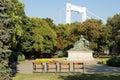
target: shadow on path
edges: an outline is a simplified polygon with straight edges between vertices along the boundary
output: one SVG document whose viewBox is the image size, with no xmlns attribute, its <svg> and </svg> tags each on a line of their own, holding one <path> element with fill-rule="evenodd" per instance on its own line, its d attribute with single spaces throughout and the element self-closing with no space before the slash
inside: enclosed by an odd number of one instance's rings
<svg viewBox="0 0 120 80">
<path fill-rule="evenodd" d="M 89 74 L 94 73 L 120 73 L 120 67 L 112 67 L 105 65 L 101 65 L 97 64 L 95 65 L 85 65 L 85 73 L 91 73 Z"/>
<path fill-rule="evenodd" d="M 109 75 L 105 74 L 75 74 L 77 75 L 72 75 L 66 76 L 60 75 L 60 77 L 59 78 L 63 80 L 120 80 L 120 75 L 118 74 L 113 74 Z"/>
</svg>

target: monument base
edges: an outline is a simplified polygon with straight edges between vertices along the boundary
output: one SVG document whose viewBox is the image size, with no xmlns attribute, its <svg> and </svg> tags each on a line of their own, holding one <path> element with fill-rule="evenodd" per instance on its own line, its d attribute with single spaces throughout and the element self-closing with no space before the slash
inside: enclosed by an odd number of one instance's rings
<svg viewBox="0 0 120 80">
<path fill-rule="evenodd" d="M 77 51 L 69 50 L 68 52 L 68 56 L 67 61 L 76 61 L 85 62 L 94 61 L 94 60 L 93 56 L 92 51 Z"/>
</svg>

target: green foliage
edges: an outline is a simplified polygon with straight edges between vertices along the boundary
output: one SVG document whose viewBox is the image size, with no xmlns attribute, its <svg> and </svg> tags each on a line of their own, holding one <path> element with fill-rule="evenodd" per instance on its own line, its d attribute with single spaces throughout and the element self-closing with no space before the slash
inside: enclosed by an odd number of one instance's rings
<svg viewBox="0 0 120 80">
<path fill-rule="evenodd" d="M 19 52 L 12 52 L 12 53 L 9 58 L 10 63 L 11 62 L 24 61 L 25 59 L 25 57 L 23 53 Z"/>
<path fill-rule="evenodd" d="M 12 24 L 12 29 L 13 31 L 12 36 L 11 49 L 15 51 L 21 51 L 25 53 L 27 52 L 32 53 L 32 52 L 37 53 L 51 53 L 54 49 L 54 48 L 56 45 L 56 33 L 53 28 L 55 26 L 53 22 L 50 18 L 43 19 L 37 18 L 30 18 L 25 15 L 24 10 L 24 4 L 20 2 L 17 0 L 10 0 L 12 3 L 13 9 L 9 12 L 10 16 L 14 22 L 14 24 Z"/>
<path fill-rule="evenodd" d="M 70 39 L 74 42 L 75 42 L 80 39 L 80 34 L 81 36 L 84 31 L 84 28 L 83 28 L 81 23 L 72 23 L 74 24 L 70 24 L 74 26 L 74 28 L 72 29 L 70 34 L 72 38 Z"/>
<path fill-rule="evenodd" d="M 31 18 L 31 20 L 30 20 L 32 24 L 32 28 L 33 26 L 32 31 L 32 35 L 33 33 L 32 38 L 33 42 L 31 46 L 34 51 L 36 52 L 40 52 L 44 53 L 45 52 L 49 53 L 53 50 L 56 45 L 56 32 L 46 23 L 47 22 L 39 18 Z"/>
<path fill-rule="evenodd" d="M 22 46 L 20 47 L 22 48 L 18 49 L 24 52 L 32 52 L 32 47 L 31 46 L 33 42 L 32 37 L 33 33 L 32 30 L 32 24 L 30 22 L 30 18 L 29 17 L 25 17 L 23 21 L 24 25 L 23 26 L 23 34 L 25 34 L 21 36 L 20 43 L 18 43 Z"/>
<path fill-rule="evenodd" d="M 83 31 L 83 36 L 84 34 L 86 38 L 90 41 L 96 41 L 98 39 L 102 32 L 103 26 L 101 21 L 100 23 L 100 20 L 93 19 L 89 19 L 85 21 L 85 23 L 84 21 L 82 26 L 84 33 Z"/>
<path fill-rule="evenodd" d="M 107 61 L 107 65 L 111 66 L 120 67 L 120 56 L 116 56 L 111 58 Z"/>
<path fill-rule="evenodd" d="M 90 42 L 90 48 L 96 52 L 99 53 L 103 52 L 108 49 L 110 41 L 109 42 L 109 38 L 111 30 L 109 28 L 102 24 L 101 20 L 91 19 L 90 20 L 86 20 L 83 24 L 83 28 L 85 28 L 83 34 L 84 36 L 85 34 L 86 40 L 87 38 Z"/>
<path fill-rule="evenodd" d="M 21 44 L 21 40 L 23 33 L 23 25 L 25 25 L 23 22 L 25 18 L 24 8 L 24 4 L 20 2 L 17 0 L 10 0 L 12 4 L 13 8 L 11 11 L 9 11 L 10 18 L 15 22 L 10 26 L 12 26 L 13 34 L 12 32 L 11 45 L 12 50 L 14 50 L 19 51 L 21 46 L 20 42 Z"/>
<path fill-rule="evenodd" d="M 57 38 L 57 49 L 62 50 L 67 50 L 73 47 L 74 43 L 80 39 L 80 35 L 83 35 L 85 38 L 86 39 L 88 40 L 90 44 L 89 47 L 94 51 L 98 53 L 103 52 L 108 49 L 109 45 L 110 46 L 109 42 L 110 44 L 110 40 L 109 39 L 111 35 L 111 28 L 107 27 L 106 26 L 102 24 L 101 20 L 91 19 L 86 20 L 85 22 L 81 23 L 74 23 L 67 25 L 69 24 L 59 24 L 56 29 L 57 35 L 58 35 Z"/>
<path fill-rule="evenodd" d="M 97 64 L 105 64 L 105 61 L 98 61 Z"/>
<path fill-rule="evenodd" d="M 18 55 L 18 61 L 24 61 L 25 59 L 25 58 L 24 54 L 19 52 Z"/>
<path fill-rule="evenodd" d="M 59 58 L 60 57 L 65 57 L 65 55 L 63 51 L 58 51 L 54 54 L 58 54 L 55 56 Z"/>
<path fill-rule="evenodd" d="M 65 51 L 57 51 L 54 55 L 53 57 L 57 58 L 66 57 L 67 57 L 67 52 Z"/>
<path fill-rule="evenodd" d="M 34 63 L 35 62 L 44 62 L 57 61 L 62 61 L 67 59 L 64 57 L 61 58 L 39 58 L 35 59 Z"/>
<path fill-rule="evenodd" d="M 50 18 L 43 18 L 43 20 L 45 20 L 50 27 L 54 29 L 56 25 L 54 24 L 52 19 Z"/>
<path fill-rule="evenodd" d="M 113 39 L 114 39 L 116 35 L 117 35 L 119 30 L 120 30 L 120 23 L 119 25 L 120 21 L 120 14 L 116 14 L 112 17 L 109 17 L 107 21 L 107 24 L 105 25 L 112 27 L 112 35 Z"/>
<path fill-rule="evenodd" d="M 60 24 L 56 26 L 53 22 L 53 20 L 49 18 L 42 18 L 44 19 L 36 18 L 30 18 L 25 15 L 24 8 L 25 5 L 17 0 L 10 0 L 13 8 L 7 12 L 12 20 L 12 29 L 13 31 L 11 41 L 11 49 L 15 51 L 21 51 L 25 53 L 36 53 L 30 55 L 35 55 L 41 53 L 53 53 L 57 51 L 58 50 L 64 50 L 62 51 L 68 50 L 73 47 L 74 43 L 80 39 L 80 35 L 83 35 L 89 42 L 90 40 L 90 48 L 98 53 L 103 52 L 108 49 L 108 47 L 112 45 L 113 43 L 117 43 L 117 46 L 119 46 L 119 38 L 118 33 L 117 33 L 120 28 L 119 27 L 119 18 L 120 18 L 119 14 L 116 15 L 108 19 L 107 24 L 107 26 L 103 25 L 101 21 L 102 20 L 90 19 L 89 19 L 82 23 L 75 22 L 71 24 Z M 111 35 L 111 34 L 113 34 L 113 41 Z M 112 29 L 112 33 L 111 31 Z"/>
<path fill-rule="evenodd" d="M 102 36 L 101 34 L 98 40 L 98 43 L 99 47 L 98 48 L 98 52 L 105 52 L 103 51 L 108 50 L 109 46 L 111 46 L 111 38 L 110 40 L 111 36 L 112 32 L 111 34 L 111 28 L 107 26 L 104 26 L 102 32 Z"/>
<path fill-rule="evenodd" d="M 120 34 L 118 34 L 118 36 L 117 34 L 115 38 L 116 44 L 118 49 L 120 50 L 120 46 L 119 48 L 120 44 Z"/>
<path fill-rule="evenodd" d="M 10 36 L 11 32 L 11 23 L 12 21 L 8 14 L 9 14 L 9 11 L 12 10 L 12 6 L 10 1 L 6 0 L 0 0 L 0 79 L 3 80 L 11 80 L 11 69 L 9 67 L 8 62 L 8 58 L 10 55 L 11 51 L 9 50 L 10 46 L 10 42 L 11 34 Z"/>
<path fill-rule="evenodd" d="M 108 49 L 109 45 L 109 41 L 110 43 L 109 38 L 110 34 L 111 30 L 110 32 L 111 29 L 110 28 L 105 26 L 105 25 L 102 24 L 101 20 L 91 19 L 86 20 L 85 22 L 77 24 L 73 29 L 72 28 L 71 34 L 74 42 L 74 39 L 76 41 L 80 39 L 80 35 L 82 35 L 88 40 L 90 45 L 89 46 L 92 50 L 98 53 L 102 52 Z"/>
<path fill-rule="evenodd" d="M 108 18 L 107 20 L 107 24 L 105 24 L 111 28 L 111 33 L 112 33 L 110 38 L 111 42 L 110 48 L 111 47 L 112 48 L 116 46 L 117 46 L 117 47 L 119 50 L 118 50 L 120 53 L 120 48 L 119 49 L 120 44 L 119 41 L 120 43 L 120 37 L 119 39 L 120 31 L 120 14 L 116 14 L 113 16 Z"/>
<path fill-rule="evenodd" d="M 67 50 L 71 48 L 71 46 L 72 48 L 75 41 L 74 39 L 73 41 L 74 37 L 75 36 L 71 35 L 72 28 L 73 29 L 74 28 L 76 24 L 69 24 L 71 25 L 67 24 L 59 24 L 58 26 L 57 24 L 56 30 L 55 28 L 57 35 L 57 49 L 63 50 Z"/>
<path fill-rule="evenodd" d="M 35 62 L 49 62 L 53 60 L 51 59 L 46 58 L 42 59 L 35 59 Z"/>
</svg>

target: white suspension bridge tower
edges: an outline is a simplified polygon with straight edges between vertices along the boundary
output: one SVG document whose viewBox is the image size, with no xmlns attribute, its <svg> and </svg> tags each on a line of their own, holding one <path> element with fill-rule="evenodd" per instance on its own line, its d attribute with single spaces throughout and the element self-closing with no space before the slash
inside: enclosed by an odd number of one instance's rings
<svg viewBox="0 0 120 80">
<path fill-rule="evenodd" d="M 82 22 L 86 20 L 87 18 L 86 12 L 86 8 L 85 7 L 81 7 L 74 5 L 73 5 L 69 3 L 67 3 L 66 8 L 66 23 L 69 23 L 67 24 L 71 23 L 71 11 L 73 11 L 78 12 L 82 14 Z"/>
<path fill-rule="evenodd" d="M 71 11 L 80 12 L 78 13 L 82 14 L 82 22 L 83 22 L 87 19 L 88 15 L 87 17 L 87 12 L 92 15 L 98 18 L 98 19 L 102 19 L 100 20 L 104 21 L 104 19 L 100 17 L 99 17 L 90 11 L 87 10 L 86 7 L 82 7 L 78 6 L 68 3 L 66 5 L 66 23 L 69 24 L 71 23 Z"/>
</svg>

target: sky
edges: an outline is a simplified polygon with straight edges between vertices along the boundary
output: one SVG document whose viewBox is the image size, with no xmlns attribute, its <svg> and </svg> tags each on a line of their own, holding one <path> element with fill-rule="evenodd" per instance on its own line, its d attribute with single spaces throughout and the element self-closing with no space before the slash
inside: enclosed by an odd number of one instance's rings
<svg viewBox="0 0 120 80">
<path fill-rule="evenodd" d="M 67 22 L 65 21 L 66 19 L 66 3 L 70 3 L 74 5 L 76 5 L 82 7 L 86 7 L 88 11 L 92 12 L 93 14 L 94 12 L 94 15 L 98 16 L 98 17 L 96 17 L 92 15 L 89 13 L 87 13 L 87 16 L 90 18 L 94 18 L 98 19 L 102 18 L 103 23 L 107 23 L 106 22 L 109 16 L 110 17 L 111 17 L 115 15 L 115 14 L 119 14 L 120 12 L 120 0 L 20 0 L 21 3 L 22 1 L 25 5 L 25 12 L 27 16 L 32 17 L 45 18 L 49 17 L 48 18 L 54 19 L 53 20 L 55 24 L 63 23 Z M 76 12 L 72 12 L 71 17 L 72 22 L 76 21 L 80 21 L 81 23 L 81 14 L 80 14 Z M 101 18 L 97 18 L 99 17 L 100 17 Z"/>
</svg>

